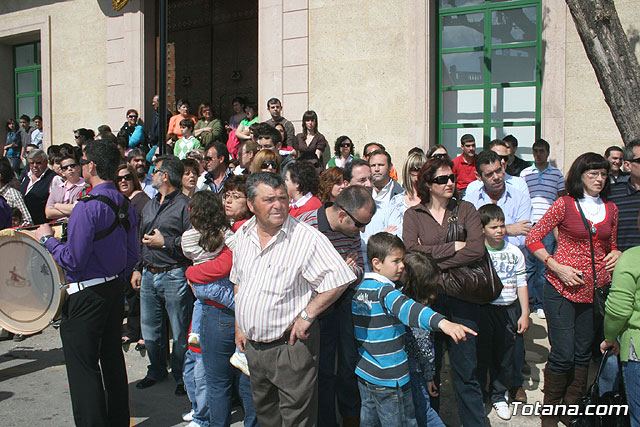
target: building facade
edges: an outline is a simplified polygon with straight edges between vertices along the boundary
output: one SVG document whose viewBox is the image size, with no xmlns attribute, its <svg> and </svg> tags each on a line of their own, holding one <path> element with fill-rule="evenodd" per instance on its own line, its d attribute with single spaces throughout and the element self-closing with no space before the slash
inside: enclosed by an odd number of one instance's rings
<svg viewBox="0 0 640 427">
<path fill-rule="evenodd" d="M 531 159 L 531 146 L 536 137 L 545 138 L 552 146 L 551 158 L 559 168 L 566 168 L 584 150 L 603 152 L 608 145 L 623 145 L 564 0 L 233 0 L 168 0 L 169 101 L 188 98 L 193 107 L 208 101 L 223 121 L 231 115 L 231 100 L 239 95 L 258 105 L 260 118 L 267 119 L 266 100 L 274 96 L 283 100 L 283 114 L 301 131 L 301 115 L 308 109 L 317 111 L 320 129 L 331 145 L 339 135 L 349 135 L 360 151 L 366 142 L 377 141 L 385 144 L 399 168 L 411 147 L 426 147 L 439 141 L 457 155 L 460 135 L 467 133 L 475 134 L 478 144 L 512 133 L 519 139 L 521 156 Z M 0 3 L 0 86 L 3 101 L 0 105 L 0 118 L 39 114 L 44 118 L 45 143 L 73 142 L 73 129 L 108 124 L 116 132 L 124 122 L 127 108 L 136 108 L 144 120 L 150 123 L 152 95 L 157 92 L 158 12 L 155 0 L 118 0 L 123 7 L 116 12 L 112 0 L 25 0 Z M 640 56 L 640 0 L 616 1 L 618 13 L 636 54 Z"/>
</svg>

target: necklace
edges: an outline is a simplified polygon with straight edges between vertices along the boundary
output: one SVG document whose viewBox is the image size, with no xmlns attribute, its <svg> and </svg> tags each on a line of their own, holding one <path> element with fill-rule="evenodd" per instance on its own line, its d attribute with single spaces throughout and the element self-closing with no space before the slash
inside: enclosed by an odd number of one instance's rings
<svg viewBox="0 0 640 427">
<path fill-rule="evenodd" d="M 601 210 L 604 206 L 604 204 L 595 204 L 595 209 L 593 208 L 593 204 L 589 204 L 585 203 L 586 204 L 581 204 L 581 206 L 586 212 L 590 217 L 596 217 L 600 214 Z"/>
</svg>

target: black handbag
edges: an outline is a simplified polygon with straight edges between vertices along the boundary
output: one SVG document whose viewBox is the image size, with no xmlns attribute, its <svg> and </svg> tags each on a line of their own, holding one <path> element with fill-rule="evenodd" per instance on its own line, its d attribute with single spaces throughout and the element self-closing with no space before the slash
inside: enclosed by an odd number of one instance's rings
<svg viewBox="0 0 640 427">
<path fill-rule="evenodd" d="M 480 304 L 487 304 L 498 298 L 502 291 L 503 287 L 502 283 L 494 267 L 490 256 L 485 247 L 484 256 L 479 260 L 463 266 L 449 268 L 441 273 L 445 291 L 448 296 L 454 297 L 468 302 Z M 466 241 L 466 232 L 461 224 L 459 224 L 457 216 L 460 202 L 456 201 L 456 204 L 453 210 L 452 215 L 448 220 L 448 227 L 447 231 L 446 242 Z"/>
<path fill-rule="evenodd" d="M 599 385 L 599 379 L 607 358 L 611 354 L 608 348 L 603 357 L 593 383 L 589 387 L 586 393 L 578 403 L 578 415 L 572 416 L 569 426 L 572 427 L 630 427 L 630 421 L 628 413 L 627 401 L 621 381 L 619 388 L 622 391 L 610 391 L 600 396 Z M 594 413 L 597 405 L 607 405 L 613 412 L 606 415 L 586 414 L 587 407 L 590 407 L 590 412 Z M 619 378 L 623 379 L 621 373 Z"/>
<path fill-rule="evenodd" d="M 593 305 L 595 314 L 597 316 L 601 319 L 605 317 L 605 305 L 608 294 L 609 294 L 610 286 L 605 286 L 597 287 L 597 281 L 594 252 L 593 236 L 595 233 L 595 227 L 590 227 L 579 202 L 576 200 L 577 207 L 586 230 L 589 236 L 591 261 L 592 270 L 594 285 Z"/>
</svg>

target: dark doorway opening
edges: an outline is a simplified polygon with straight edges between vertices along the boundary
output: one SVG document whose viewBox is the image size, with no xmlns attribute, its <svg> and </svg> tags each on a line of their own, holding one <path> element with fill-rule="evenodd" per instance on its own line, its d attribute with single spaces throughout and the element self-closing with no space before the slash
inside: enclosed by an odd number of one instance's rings
<svg viewBox="0 0 640 427">
<path fill-rule="evenodd" d="M 167 103 L 169 109 L 175 110 L 175 101 L 186 98 L 190 101 L 192 113 L 197 115 L 198 106 L 202 103 L 212 103 L 214 114 L 224 122 L 234 113 L 231 104 L 234 97 L 241 96 L 251 103 L 257 102 L 258 86 L 258 0 L 168 0 L 168 84 Z"/>
</svg>

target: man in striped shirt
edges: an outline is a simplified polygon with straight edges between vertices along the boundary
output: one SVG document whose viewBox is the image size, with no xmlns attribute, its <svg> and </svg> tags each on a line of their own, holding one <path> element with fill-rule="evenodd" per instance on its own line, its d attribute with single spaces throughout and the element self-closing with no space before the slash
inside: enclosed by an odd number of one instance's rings
<svg viewBox="0 0 640 427">
<path fill-rule="evenodd" d="M 407 355 L 404 346 L 405 326 L 441 331 L 452 337 L 456 343 L 461 339 L 466 339 L 466 333 L 477 335 L 474 331 L 465 326 L 448 321 L 444 316 L 409 298 L 396 289 L 393 282 L 399 280 L 404 270 L 403 260 L 405 252 L 404 244 L 398 237 L 383 231 L 370 237 L 367 250 L 369 264 L 373 272 L 365 274 L 364 280 L 358 287 L 352 301 L 354 332 L 357 341 L 359 354 L 356 370 L 362 403 L 361 416 L 361 425 L 365 426 L 382 424 L 386 427 L 405 426 L 417 426 L 409 381 L 409 371 Z"/>
<path fill-rule="evenodd" d="M 531 199 L 532 207 L 532 224 L 535 225 L 558 198 L 567 194 L 565 187 L 564 178 L 561 171 L 551 165 L 548 161 L 550 150 L 549 143 L 543 139 L 539 139 L 533 145 L 534 164 L 524 169 L 520 175 L 526 181 Z M 524 252 L 526 259 L 527 279 L 531 312 L 536 312 L 539 318 L 545 318 L 543 304 L 542 291 L 545 280 L 545 267 L 543 262 L 539 260 L 525 248 Z M 547 251 L 552 255 L 555 250 L 556 243 L 553 233 L 549 233 L 542 241 Z"/>
<path fill-rule="evenodd" d="M 358 354 L 353 333 L 353 326 L 351 310 L 351 301 L 355 292 L 353 287 L 363 278 L 364 266 L 362 257 L 360 233 L 370 221 L 376 210 L 376 205 L 369 189 L 358 185 L 345 188 L 338 196 L 334 204 L 326 204 L 319 209 L 302 214 L 298 219 L 311 225 L 325 235 L 357 276 L 358 280 L 348 288 L 336 302 L 334 307 L 321 315 L 319 321 L 321 336 L 320 346 L 318 426 L 337 426 L 335 404 L 337 394 L 338 408 L 345 427 L 358 425 L 360 410 L 360 401 L 355 370 Z M 338 355 L 337 362 L 337 375 L 334 374 L 336 363 L 336 350 Z"/>
<path fill-rule="evenodd" d="M 265 426 L 283 425 L 302 426 L 313 426 L 317 425 L 318 393 L 317 382 L 320 333 L 315 319 L 338 299 L 347 286 L 358 278 L 324 235 L 311 226 L 288 215 L 289 198 L 282 179 L 279 175 L 267 172 L 257 172 L 247 179 L 248 206 L 255 216 L 240 227 L 236 234 L 236 245 L 230 280 L 235 285 L 236 311 L 236 344 L 241 351 L 245 351 L 249 365 L 252 393 L 259 424 Z"/>
<path fill-rule="evenodd" d="M 627 181 L 619 181 L 610 187 L 609 192 L 608 199 L 616 204 L 619 213 L 618 230 L 618 249 L 624 251 L 632 247 L 640 245 L 640 231 L 638 228 L 638 212 L 640 205 L 640 140 L 633 140 L 628 143 L 625 148 L 623 154 L 625 168 L 631 172 Z"/>
</svg>

